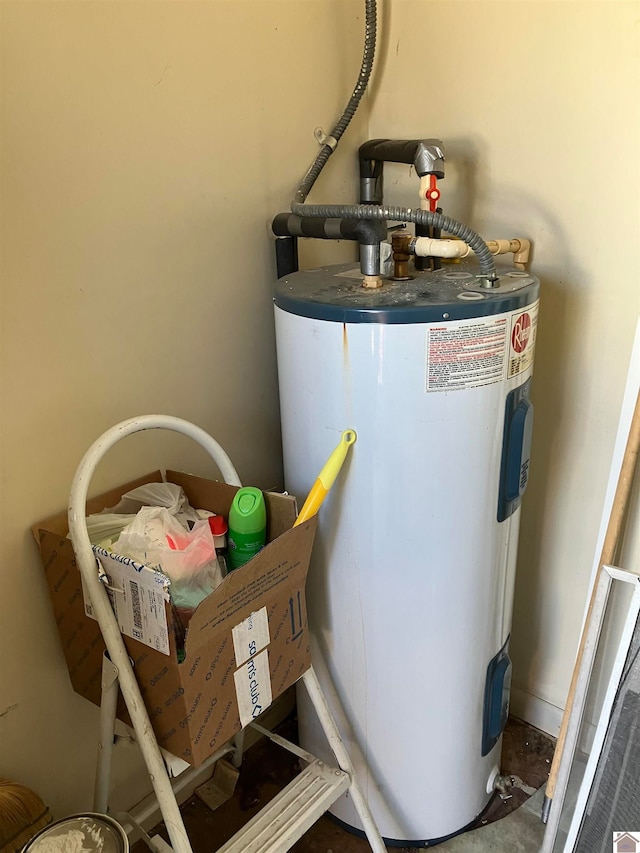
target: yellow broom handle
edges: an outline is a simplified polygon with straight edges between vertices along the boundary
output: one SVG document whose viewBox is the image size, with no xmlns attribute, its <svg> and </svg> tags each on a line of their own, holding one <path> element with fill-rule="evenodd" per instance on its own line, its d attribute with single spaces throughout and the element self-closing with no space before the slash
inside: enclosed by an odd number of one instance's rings
<svg viewBox="0 0 640 853">
<path fill-rule="evenodd" d="M 350 446 L 356 441 L 356 433 L 352 428 L 343 432 L 340 442 L 331 454 L 311 489 L 299 514 L 294 525 L 297 526 L 315 515 L 333 484 L 344 462 Z"/>
</svg>

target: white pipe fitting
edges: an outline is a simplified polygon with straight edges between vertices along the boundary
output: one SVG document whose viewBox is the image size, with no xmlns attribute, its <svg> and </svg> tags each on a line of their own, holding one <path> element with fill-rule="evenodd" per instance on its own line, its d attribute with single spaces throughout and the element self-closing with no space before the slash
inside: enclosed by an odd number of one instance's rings
<svg viewBox="0 0 640 853">
<path fill-rule="evenodd" d="M 518 268 L 524 270 L 527 263 L 528 263 L 531 246 L 530 240 L 521 238 L 519 239 L 512 239 L 510 242 L 510 249 L 514 254 L 514 265 Z"/>
<path fill-rule="evenodd" d="M 430 176 L 428 175 L 420 177 L 419 197 L 420 201 L 420 209 L 428 211 L 430 210 L 429 198 L 428 198 L 427 194 L 430 188 Z"/>
<path fill-rule="evenodd" d="M 461 240 L 441 239 L 436 239 L 425 237 L 416 237 L 414 244 L 414 253 L 420 257 L 438 257 L 447 259 L 462 258 L 474 254 L 473 250 Z M 515 238 L 510 240 L 503 239 L 487 241 L 487 246 L 492 255 L 514 253 L 514 265 L 520 269 L 524 269 L 529 257 L 531 245 L 529 239 Z"/>
<path fill-rule="evenodd" d="M 467 244 L 460 240 L 454 240 L 438 239 L 426 237 L 417 237 L 414 244 L 415 254 L 420 257 L 462 258 L 474 253 Z"/>
</svg>

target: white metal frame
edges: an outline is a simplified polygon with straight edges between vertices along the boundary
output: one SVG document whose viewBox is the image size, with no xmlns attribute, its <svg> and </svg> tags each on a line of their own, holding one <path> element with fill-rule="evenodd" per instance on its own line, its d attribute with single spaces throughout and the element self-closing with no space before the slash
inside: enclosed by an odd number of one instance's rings
<svg viewBox="0 0 640 853">
<path fill-rule="evenodd" d="M 96 440 L 83 457 L 72 482 L 68 515 L 70 535 L 78 564 L 108 651 L 103 663 L 99 745 L 94 808 L 105 813 L 108 807 L 109 781 L 118 689 L 122 692 L 171 843 L 171 849 L 161 839 L 150 839 L 139 825 L 134 826 L 138 834 L 156 851 L 172 849 L 176 853 L 193 853 L 173 788 L 131 665 L 127 651 L 103 583 L 99 580 L 95 558 L 86 527 L 86 503 L 90 482 L 97 466 L 106 452 L 124 437 L 147 429 L 167 429 L 190 437 L 205 449 L 217 465 L 225 481 L 233 485 L 241 485 L 237 472 L 223 448 L 202 429 L 182 419 L 161 415 L 148 415 L 126 420 L 113 427 Z M 348 787 L 373 852 L 384 853 L 386 848 L 354 774 L 354 768 L 326 702 L 314 670 L 310 668 L 301 676 L 341 770 L 326 768 L 311 755 L 304 754 L 317 772 L 309 784 L 309 792 L 289 790 L 296 780 L 282 793 L 280 802 L 274 802 L 265 827 L 249 825 L 221 849 L 220 853 L 249 850 L 250 842 L 260 845 L 250 848 L 284 853 Z M 224 755 L 231 754 L 239 766 L 243 741 L 239 738 L 221 748 L 207 763 L 211 764 Z M 277 811 L 281 802 L 282 809 L 290 809 L 285 823 L 281 823 Z M 324 785 L 322 794 L 318 795 L 318 785 Z"/>
<path fill-rule="evenodd" d="M 608 725 L 636 622 L 640 613 L 640 573 L 608 565 L 603 565 L 600 570 L 595 598 L 578 679 L 555 791 L 540 853 L 552 853 L 559 828 L 571 770 L 579 738 L 591 674 L 611 588 L 614 582 L 626 583 L 635 586 L 629 602 L 622 633 L 620 638 L 599 717 L 592 746 L 564 847 L 562 853 L 573 853 L 582 820 L 607 732 Z"/>
</svg>

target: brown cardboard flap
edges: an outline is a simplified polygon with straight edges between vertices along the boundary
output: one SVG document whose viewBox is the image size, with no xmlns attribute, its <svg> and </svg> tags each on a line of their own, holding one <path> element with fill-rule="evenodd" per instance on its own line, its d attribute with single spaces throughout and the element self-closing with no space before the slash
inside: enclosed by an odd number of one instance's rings
<svg viewBox="0 0 640 853">
<path fill-rule="evenodd" d="M 267 541 L 270 542 L 276 539 L 283 533 L 292 528 L 298 515 L 297 502 L 296 497 L 289 495 L 284 495 L 279 493 L 263 492 L 265 500 L 267 512 Z"/>
<path fill-rule="evenodd" d="M 192 475 L 167 470 L 166 475 L 169 482 L 177 484 L 183 488 L 192 507 L 199 509 L 205 509 L 228 517 L 229 510 L 234 497 L 239 487 L 216 481 L 212 481 Z M 267 513 L 267 541 L 272 541 L 292 527 L 297 517 L 297 502 L 294 496 L 268 492 L 263 492 Z"/>
<path fill-rule="evenodd" d="M 179 665 L 173 628 L 173 610 L 167 606 L 170 652 L 168 656 L 126 636 L 125 642 L 159 744 L 196 766 L 206 760 L 218 745 L 230 739 L 246 719 L 246 694 L 238 691 L 234 628 L 254 612 L 267 613 L 268 643 L 255 657 L 268 666 L 268 678 L 254 703 L 253 691 L 249 697 L 256 713 L 291 686 L 311 664 L 305 599 L 305 582 L 317 524 L 316 517 L 291 530 L 297 514 L 295 498 L 266 492 L 269 543 L 254 559 L 235 571 L 198 607 L 188 626 L 186 659 Z M 98 705 L 100 698 L 101 668 L 104 643 L 98 624 L 85 614 L 79 573 L 67 531 L 67 514 L 63 512 L 33 526 L 33 532 L 39 545 L 53 607 L 73 688 Z M 192 506 L 226 514 L 238 487 L 170 471 L 166 479 L 183 487 Z M 146 483 L 163 481 L 159 471 L 87 501 L 87 512 L 97 512 L 118 503 L 123 493 Z M 128 723 L 126 711 L 120 702 L 117 716 Z"/>
<path fill-rule="evenodd" d="M 239 487 L 230 485 L 220 481 L 213 481 L 193 475 L 171 470 L 166 470 L 166 480 L 183 488 L 191 506 L 196 509 L 205 509 L 215 513 L 227 516 L 234 496 Z"/>
<path fill-rule="evenodd" d="M 187 663 L 197 652 L 198 648 L 212 636 L 217 629 L 223 627 L 228 630 L 251 615 L 253 611 L 262 606 L 270 593 L 285 584 L 295 589 L 304 590 L 309 561 L 317 526 L 316 516 L 266 546 L 262 551 L 246 564 L 227 575 L 215 591 L 200 603 L 190 621 L 185 646 Z"/>
<path fill-rule="evenodd" d="M 101 689 L 100 682 L 103 652 L 105 647 L 98 623 L 86 617 L 79 570 L 77 569 L 71 541 L 54 533 L 42 531 L 40 549 L 47 582 L 49 588 L 57 626 L 61 635 L 64 654 L 74 689 L 99 705 Z"/>
</svg>

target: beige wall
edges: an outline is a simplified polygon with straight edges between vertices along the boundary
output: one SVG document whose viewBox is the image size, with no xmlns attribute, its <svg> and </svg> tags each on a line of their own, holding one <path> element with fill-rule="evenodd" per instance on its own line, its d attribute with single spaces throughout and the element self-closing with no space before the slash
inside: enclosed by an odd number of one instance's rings
<svg viewBox="0 0 640 853">
<path fill-rule="evenodd" d="M 227 448 L 243 477 L 265 486 L 279 483 L 281 471 L 270 290 L 274 267 L 266 223 L 287 200 L 315 151 L 314 126 L 329 126 L 351 88 L 361 56 L 361 0 L 210 0 L 206 2 L 3 2 L 2 14 L 2 334 L 0 636 L 0 773 L 35 787 L 59 815 L 90 807 L 97 713 L 69 687 L 29 524 L 64 506 L 75 466 L 91 440 L 120 419 L 154 410 L 177 414 L 204 426 Z M 590 570 L 639 300 L 638 219 L 638 3 L 394 0 L 383 15 L 384 41 L 370 126 L 366 106 L 317 189 L 316 199 L 348 201 L 354 189 L 353 148 L 367 136 L 441 136 L 446 144 L 449 171 L 442 186 L 444 208 L 490 236 L 525 235 L 535 241 L 533 268 L 543 282 L 535 387 L 536 425 L 531 483 L 524 508 L 513 644 L 516 688 L 550 719 L 564 702 Z M 96 490 L 163 464 L 210 471 L 205 459 L 185 441 L 145 434 L 116 449 L 96 477 Z M 147 788 L 136 752 L 122 747 L 116 755 L 119 804 L 129 803 Z M 415 180 L 400 168 L 388 169 L 388 200 L 414 204 Z M 328 257 L 328 248 L 315 245 L 313 257 Z"/>
<path fill-rule="evenodd" d="M 66 505 L 70 480 L 83 452 L 105 429 L 127 417 L 154 411 L 179 415 L 206 428 L 227 448 L 243 479 L 265 486 L 279 485 L 282 476 L 271 298 L 274 263 L 267 222 L 286 204 L 317 149 L 313 128 L 330 126 L 350 92 L 361 60 L 361 2 L 298 0 L 210 0 L 206 2 L 5 2 L 1 4 L 2 26 L 2 480 L 0 590 L 0 774 L 35 787 L 59 816 L 91 806 L 97 712 L 71 691 L 29 525 Z M 183 439 L 168 440 L 149 434 L 132 438 L 112 452 L 95 479 L 95 491 L 164 465 L 209 472 L 204 455 Z M 318 196 L 351 201 L 357 189 L 352 164 L 354 142 L 338 154 L 318 184 Z M 117 754 L 118 803 L 130 803 L 147 789 L 135 752 L 124 747 Z M 354 124 L 354 141 L 366 136 L 365 111 Z"/>
<path fill-rule="evenodd" d="M 640 90 L 638 69 L 640 4 L 636 2 L 517 2 L 396 0 L 387 8 L 384 65 L 370 119 L 370 136 L 439 136 L 446 142 L 448 174 L 441 186 L 445 211 L 475 226 L 485 237 L 530 236 L 534 245 L 532 270 L 543 280 L 534 391 L 536 415 L 530 487 L 524 503 L 513 631 L 515 707 L 553 730 L 566 697 L 591 569 L 640 297 L 639 214 Z M 415 180 L 402 168 L 389 171 L 388 202 L 414 203 Z"/>
</svg>

